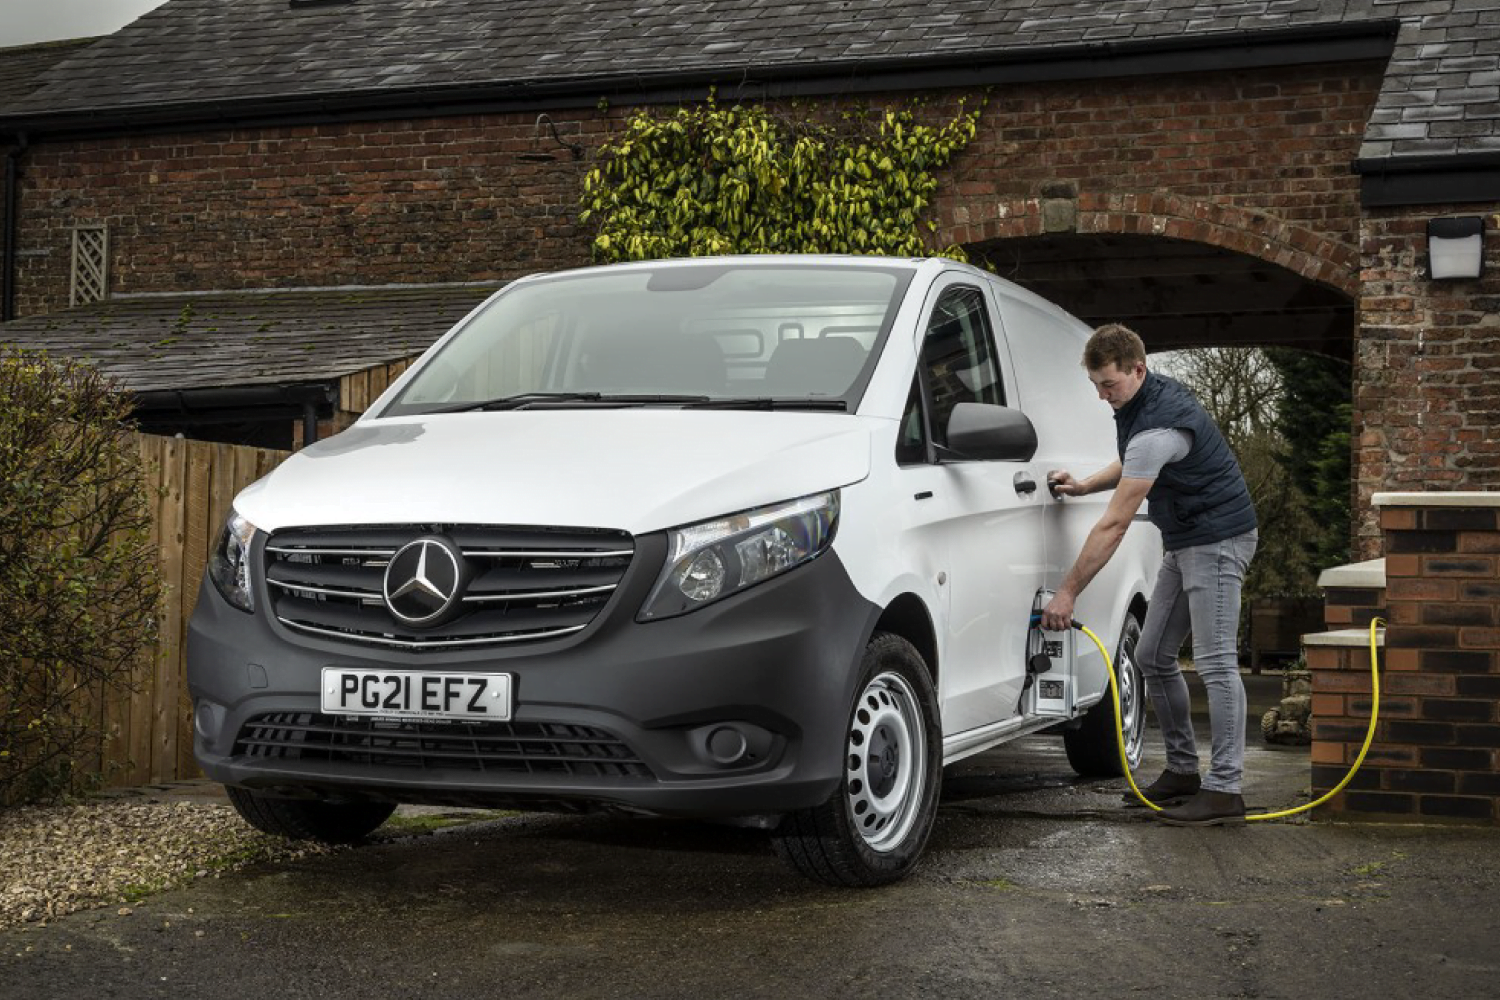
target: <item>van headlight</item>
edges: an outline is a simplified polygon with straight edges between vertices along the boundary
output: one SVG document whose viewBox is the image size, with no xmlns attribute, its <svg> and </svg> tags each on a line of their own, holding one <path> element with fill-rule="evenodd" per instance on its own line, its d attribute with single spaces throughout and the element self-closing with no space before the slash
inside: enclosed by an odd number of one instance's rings
<svg viewBox="0 0 1500 1000">
<path fill-rule="evenodd" d="M 714 602 L 790 570 L 817 557 L 831 545 L 836 530 L 839 510 L 839 492 L 835 490 L 669 531 L 668 563 L 639 616 L 641 622 L 679 615 Z"/>
<path fill-rule="evenodd" d="M 232 605 L 246 612 L 253 612 L 253 601 L 250 578 L 250 548 L 257 529 L 236 511 L 232 509 L 208 562 L 208 575 L 224 598 Z"/>
</svg>

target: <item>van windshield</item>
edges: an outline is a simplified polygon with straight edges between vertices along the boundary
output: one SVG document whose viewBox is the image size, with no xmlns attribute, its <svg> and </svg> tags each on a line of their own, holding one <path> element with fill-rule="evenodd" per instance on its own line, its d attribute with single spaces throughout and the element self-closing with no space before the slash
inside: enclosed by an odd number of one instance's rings
<svg viewBox="0 0 1500 1000">
<path fill-rule="evenodd" d="M 381 415 L 389 416 L 479 407 L 490 401 L 552 400 L 554 405 L 607 403 L 616 397 L 638 402 L 772 401 L 854 409 L 913 272 L 911 268 L 827 264 L 683 263 L 567 274 L 520 283 L 497 296 L 431 356 Z"/>
</svg>

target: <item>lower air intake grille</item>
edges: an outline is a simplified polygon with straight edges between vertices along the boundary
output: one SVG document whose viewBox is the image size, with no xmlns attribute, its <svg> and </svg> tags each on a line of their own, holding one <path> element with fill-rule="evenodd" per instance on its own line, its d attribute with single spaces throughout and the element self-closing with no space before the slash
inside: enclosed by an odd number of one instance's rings
<svg viewBox="0 0 1500 1000">
<path fill-rule="evenodd" d="M 578 777 L 651 779 L 652 772 L 623 742 L 604 730 L 580 725 L 532 722 L 455 724 L 344 717 L 305 713 L 277 713 L 252 717 L 241 730 L 233 753 L 253 758 L 326 762 L 356 766 L 393 766 L 424 770 L 462 770 L 490 773 L 560 775 Z"/>
</svg>

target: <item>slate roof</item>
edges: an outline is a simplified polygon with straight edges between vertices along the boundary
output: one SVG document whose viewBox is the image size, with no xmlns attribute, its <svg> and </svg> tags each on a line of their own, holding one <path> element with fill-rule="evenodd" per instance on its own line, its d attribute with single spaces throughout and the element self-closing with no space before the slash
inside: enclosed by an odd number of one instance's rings
<svg viewBox="0 0 1500 1000">
<path fill-rule="evenodd" d="M 6 108 L 38 87 L 47 69 L 74 54 L 76 50 L 95 42 L 94 37 L 0 48 L 0 115 Z"/>
<path fill-rule="evenodd" d="M 1096 45 L 1115 50 L 1175 38 L 1388 20 L 1403 24 L 1361 157 L 1500 151 L 1500 0 L 1106 0 L 703 0 L 353 0 L 290 5 L 287 0 L 172 0 L 52 69 L 36 91 L 8 109 L 13 114 L 96 112 L 310 95 L 516 82 L 627 79 L 697 70 L 720 72 L 726 80 L 755 69 L 825 67 L 830 63 L 946 58 L 969 52 L 977 59 Z"/>
<path fill-rule="evenodd" d="M 325 381 L 418 354 L 500 285 L 475 283 L 119 297 L 61 312 L 0 323 L 0 344 L 6 350 L 39 351 L 90 362 L 131 392 Z"/>
</svg>

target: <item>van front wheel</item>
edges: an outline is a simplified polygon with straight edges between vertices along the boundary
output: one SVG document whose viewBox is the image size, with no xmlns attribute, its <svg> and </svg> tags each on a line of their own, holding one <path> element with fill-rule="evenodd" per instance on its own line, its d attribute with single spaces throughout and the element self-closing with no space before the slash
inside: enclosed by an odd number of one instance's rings
<svg viewBox="0 0 1500 1000">
<path fill-rule="evenodd" d="M 777 854 L 795 870 L 814 880 L 837 886 L 876 886 L 898 881 L 913 869 L 924 847 L 935 821 L 941 773 L 942 744 L 936 695 L 928 669 L 916 649 L 899 635 L 877 632 L 866 647 L 847 728 L 840 786 L 823 805 L 786 815 L 772 835 Z"/>
<path fill-rule="evenodd" d="M 336 802 L 284 799 L 261 795 L 239 787 L 227 786 L 226 791 L 231 804 L 246 822 L 260 831 L 295 840 L 312 840 L 333 844 L 351 843 L 361 839 L 383 824 L 395 810 L 394 804 L 373 802 Z"/>
</svg>

